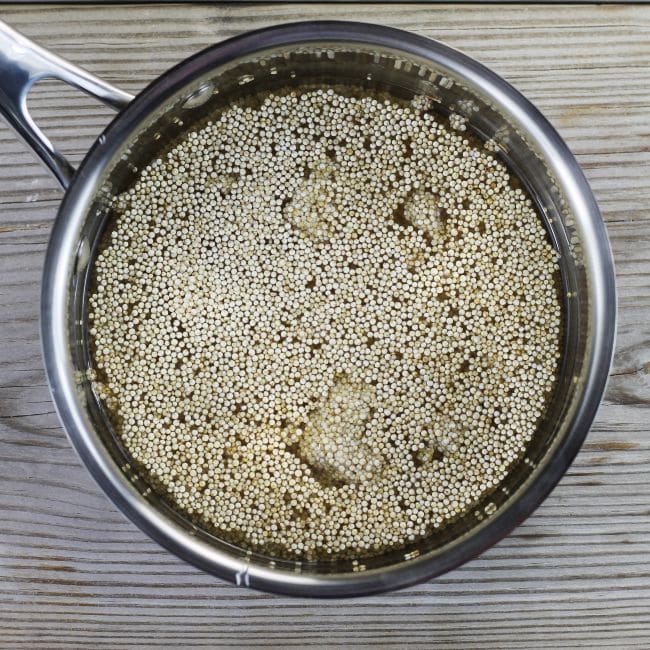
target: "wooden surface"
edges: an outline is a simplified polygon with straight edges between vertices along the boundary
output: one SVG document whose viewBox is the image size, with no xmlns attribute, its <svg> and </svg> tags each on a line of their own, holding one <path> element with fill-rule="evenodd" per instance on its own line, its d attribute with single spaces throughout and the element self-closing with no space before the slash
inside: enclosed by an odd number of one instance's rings
<svg viewBox="0 0 650 650">
<path fill-rule="evenodd" d="M 38 336 L 40 271 L 49 231 L 61 194 L 54 182 L 4 125 L 0 125 L 0 551 L 0 648 L 354 647 L 485 648 L 650 648 L 650 6 L 542 6 L 520 7 L 276 5 L 248 6 L 45 7 L 4 5 L 0 17 L 49 48 L 134 93 L 179 59 L 225 37 L 275 22 L 321 17 L 358 19 L 394 25 L 444 40 L 494 68 L 533 100 L 554 123 L 578 157 L 599 199 L 616 257 L 620 307 L 617 354 L 606 398 L 582 452 L 557 489 L 530 519 L 484 556 L 434 581 L 394 594 L 343 602 L 282 598 L 239 589 L 190 567 L 157 546 L 125 519 L 96 487 L 70 447 L 53 411 L 42 368 Z M 64 151 L 77 162 L 110 116 L 105 108 L 59 84 L 44 84 L 29 96 L 34 115 Z"/>
<path fill-rule="evenodd" d="M 522 4 L 523 0 L 480 0 L 480 4 Z M 271 4 L 274 0 L 231 0 L 232 3 L 249 4 Z M 140 0 L 139 4 L 176 4 L 179 0 Z M 19 0 L 19 4 L 58 4 L 53 0 Z M 646 0 L 608 0 L 608 4 L 643 4 Z M 119 3 L 129 3 L 129 0 L 95 0 L 92 4 L 104 4 L 111 5 Z M 287 3 L 296 4 L 318 4 L 318 0 L 286 0 Z M 447 4 L 446 0 L 415 0 L 415 3 L 438 4 Z M 66 0 L 66 4 L 87 4 L 90 0 Z M 594 4 L 593 0 L 571 0 L 571 4 Z M 543 0 L 545 4 L 566 4 L 566 0 Z M 215 0 L 191 0 L 196 4 L 212 4 Z M 351 0 L 326 0 L 330 3 L 348 4 Z M 377 4 L 372 0 L 356 0 L 356 4 Z M 475 0 L 456 0 L 456 3 L 469 4 L 475 4 Z M 395 3 L 400 0 L 390 0 Z"/>
</svg>

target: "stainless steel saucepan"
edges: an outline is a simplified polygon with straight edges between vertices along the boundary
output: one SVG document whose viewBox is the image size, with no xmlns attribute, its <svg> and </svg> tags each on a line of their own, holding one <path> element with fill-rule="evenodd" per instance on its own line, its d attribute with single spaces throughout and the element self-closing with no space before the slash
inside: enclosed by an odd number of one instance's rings
<svg viewBox="0 0 650 650">
<path fill-rule="evenodd" d="M 65 192 L 51 235 L 44 268 L 42 291 L 42 340 L 44 360 L 54 402 L 72 444 L 102 489 L 131 520 L 165 547 L 191 563 L 241 586 L 282 593 L 313 596 L 359 595 L 399 588 L 438 575 L 472 558 L 507 534 L 539 505 L 566 471 L 590 427 L 605 387 L 614 346 L 616 307 L 614 269 L 606 233 L 595 199 L 577 163 L 562 139 L 533 105 L 495 73 L 453 49 L 414 34 L 375 25 L 345 22 L 311 22 L 282 25 L 238 36 L 204 50 L 162 75 L 134 98 L 33 44 L 0 22 L 0 112 L 57 177 Z M 424 93 L 436 101 L 441 112 L 464 113 L 470 131 L 483 139 L 493 139 L 501 157 L 529 190 L 560 254 L 565 314 L 564 344 L 558 387 L 527 453 L 512 469 L 502 485 L 457 522 L 426 539 L 381 556 L 331 562 L 296 562 L 263 556 L 232 545 L 199 528 L 160 499 L 136 471 L 96 399 L 86 376 L 91 363 L 88 347 L 87 294 L 90 273 L 100 237 L 109 218 L 108 199 L 130 187 L 141 168 L 161 154 L 173 139 L 220 107 L 253 92 L 309 83 L 325 86 L 341 83 L 388 91 L 402 98 Z M 59 78 L 120 111 L 98 138 L 76 171 L 39 131 L 26 109 L 26 96 L 33 82 L 45 77 Z"/>
</svg>

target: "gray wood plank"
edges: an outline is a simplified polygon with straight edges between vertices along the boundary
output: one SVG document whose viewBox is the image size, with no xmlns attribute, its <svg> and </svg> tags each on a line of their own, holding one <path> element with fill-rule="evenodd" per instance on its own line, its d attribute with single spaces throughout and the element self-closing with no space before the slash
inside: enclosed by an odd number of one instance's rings
<svg viewBox="0 0 650 650">
<path fill-rule="evenodd" d="M 650 66 L 650 7 L 639 6 L 311 5 L 201 5 L 185 6 L 2 6 L 0 17 L 44 45 L 133 93 L 177 61 L 212 43 L 246 30 L 284 21 L 317 18 L 355 19 L 389 24 L 437 38 L 465 51 L 502 74 L 536 103 L 560 131 L 578 157 L 599 199 L 616 257 L 620 307 L 617 353 L 605 400 L 593 428 L 573 467 L 540 509 L 506 539 L 474 561 L 438 579 L 397 593 L 342 602 L 283 598 L 239 589 L 190 567 L 163 550 L 122 517 L 89 478 L 68 443 L 53 410 L 42 369 L 38 337 L 38 308 L 41 265 L 49 231 L 61 194 L 56 185 L 3 124 L 0 129 L 0 403 L 0 648 L 328 647 L 547 648 L 650 647 L 650 216 Z M 57 83 L 42 83 L 29 98 L 33 113 L 58 145 L 77 163 L 111 115 L 109 110 Z"/>
</svg>

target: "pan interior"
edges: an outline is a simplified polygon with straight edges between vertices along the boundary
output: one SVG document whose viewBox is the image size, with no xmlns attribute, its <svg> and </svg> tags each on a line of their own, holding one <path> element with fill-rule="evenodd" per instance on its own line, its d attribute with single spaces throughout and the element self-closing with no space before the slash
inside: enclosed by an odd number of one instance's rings
<svg viewBox="0 0 650 650">
<path fill-rule="evenodd" d="M 176 90 L 142 119 L 105 165 L 99 191 L 86 216 L 71 288 L 72 296 L 69 307 L 72 358 L 81 378 L 92 364 L 88 344 L 87 297 L 96 250 L 111 217 L 108 200 L 128 188 L 138 176 L 139 170 L 168 150 L 187 130 L 197 127 L 215 111 L 252 94 L 293 86 L 315 85 L 326 88 L 341 84 L 376 93 L 385 91 L 396 97 L 410 99 L 415 95 L 425 95 L 433 99 L 441 115 L 456 112 L 467 118 L 468 131 L 482 140 L 493 139 L 501 158 L 526 188 L 546 226 L 551 241 L 560 254 L 561 277 L 564 306 L 564 337 L 560 371 L 553 397 L 526 454 L 511 469 L 506 480 L 465 515 L 428 538 L 383 555 L 353 560 L 296 562 L 267 557 L 231 545 L 200 528 L 157 496 L 134 466 L 87 380 L 79 380 L 85 407 L 98 435 L 118 466 L 152 506 L 189 533 L 230 554 L 261 566 L 321 575 L 380 568 L 410 560 L 421 555 L 439 553 L 465 538 L 499 513 L 526 484 L 535 468 L 543 467 L 550 452 L 568 430 L 575 407 L 578 379 L 583 371 L 588 341 L 587 279 L 566 201 L 544 160 L 524 134 L 472 85 L 423 59 L 392 49 L 359 44 L 322 42 L 267 49 L 216 67 Z"/>
</svg>

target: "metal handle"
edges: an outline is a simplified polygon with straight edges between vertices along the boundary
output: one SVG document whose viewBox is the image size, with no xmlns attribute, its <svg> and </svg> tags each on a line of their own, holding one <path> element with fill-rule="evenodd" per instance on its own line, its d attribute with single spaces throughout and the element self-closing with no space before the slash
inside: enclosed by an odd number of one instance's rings
<svg viewBox="0 0 650 650">
<path fill-rule="evenodd" d="M 34 122 L 28 111 L 26 103 L 27 95 L 35 82 L 44 78 L 55 78 L 65 82 L 94 97 L 110 107 L 120 110 L 132 101 L 133 96 L 112 86 L 84 70 L 51 53 L 32 42 L 0 20 L 0 113 L 15 131 L 46 165 L 64 188 L 68 188 L 75 171 L 72 165 L 52 144 Z"/>
</svg>

